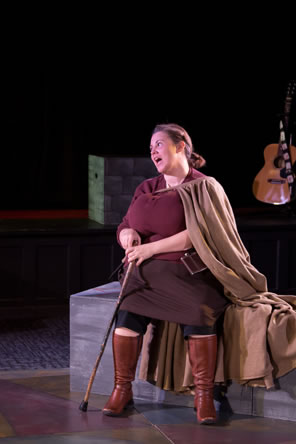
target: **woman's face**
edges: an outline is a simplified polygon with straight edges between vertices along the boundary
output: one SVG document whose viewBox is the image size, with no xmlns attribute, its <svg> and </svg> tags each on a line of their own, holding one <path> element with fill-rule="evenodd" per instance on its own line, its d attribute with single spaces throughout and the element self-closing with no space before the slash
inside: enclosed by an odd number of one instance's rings
<svg viewBox="0 0 296 444">
<path fill-rule="evenodd" d="M 159 173 L 169 174 L 176 165 L 177 167 L 178 159 L 177 153 L 181 150 L 176 146 L 170 137 L 164 132 L 160 131 L 152 135 L 150 147 L 151 154 L 151 158 L 157 169 Z"/>
</svg>

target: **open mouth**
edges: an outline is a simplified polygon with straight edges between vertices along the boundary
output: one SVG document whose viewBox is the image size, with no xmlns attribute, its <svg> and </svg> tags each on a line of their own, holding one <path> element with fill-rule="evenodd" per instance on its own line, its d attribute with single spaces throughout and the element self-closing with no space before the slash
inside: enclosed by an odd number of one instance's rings
<svg viewBox="0 0 296 444">
<path fill-rule="evenodd" d="M 155 163 L 158 164 L 163 160 L 159 157 L 156 157 L 154 160 Z"/>
</svg>

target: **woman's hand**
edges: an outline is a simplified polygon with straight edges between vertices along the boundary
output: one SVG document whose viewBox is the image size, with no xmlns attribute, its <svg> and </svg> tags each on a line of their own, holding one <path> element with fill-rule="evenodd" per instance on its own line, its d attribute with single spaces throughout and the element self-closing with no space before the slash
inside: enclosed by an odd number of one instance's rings
<svg viewBox="0 0 296 444">
<path fill-rule="evenodd" d="M 141 239 L 138 233 L 134 229 L 130 228 L 126 228 L 121 231 L 119 237 L 120 242 L 124 250 L 135 245 L 140 245 L 141 243 Z"/>
<path fill-rule="evenodd" d="M 129 263 L 135 261 L 136 261 L 136 265 L 139 266 L 144 260 L 148 259 L 154 255 L 155 254 L 153 246 L 153 243 L 149 243 L 141 245 L 135 246 L 134 246 L 127 248 L 125 252 L 127 258 Z"/>
</svg>

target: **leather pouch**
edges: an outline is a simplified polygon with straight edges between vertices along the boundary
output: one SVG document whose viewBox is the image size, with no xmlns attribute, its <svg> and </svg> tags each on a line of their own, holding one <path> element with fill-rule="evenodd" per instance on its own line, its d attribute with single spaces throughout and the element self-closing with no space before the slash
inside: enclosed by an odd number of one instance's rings
<svg viewBox="0 0 296 444">
<path fill-rule="evenodd" d="M 184 256 L 181 257 L 181 260 L 190 273 L 192 275 L 193 275 L 207 269 L 207 267 L 202 261 L 196 251 L 192 249 L 191 249 L 186 252 Z"/>
</svg>

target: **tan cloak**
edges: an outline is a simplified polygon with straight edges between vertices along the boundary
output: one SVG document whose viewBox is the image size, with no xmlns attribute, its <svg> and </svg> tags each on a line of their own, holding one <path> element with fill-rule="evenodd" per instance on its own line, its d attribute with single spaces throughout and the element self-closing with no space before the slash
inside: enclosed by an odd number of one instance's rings
<svg viewBox="0 0 296 444">
<path fill-rule="evenodd" d="M 193 245 L 203 261 L 224 287 L 224 293 L 233 303 L 226 308 L 223 326 L 223 332 L 219 339 L 217 365 L 215 379 L 215 383 L 226 383 L 232 380 L 244 384 L 269 388 L 274 385 L 274 379 L 283 375 L 296 368 L 296 295 L 278 295 L 268 291 L 266 279 L 251 263 L 249 255 L 240 238 L 232 208 L 222 186 L 212 177 L 203 177 L 176 187 L 183 203 L 187 229 Z M 179 325 L 169 322 L 159 321 L 154 325 L 150 324 L 144 339 L 140 371 L 140 378 L 147 380 L 166 390 L 178 392 L 187 392 L 193 385 L 192 376 L 187 354 L 186 344 Z"/>
</svg>

